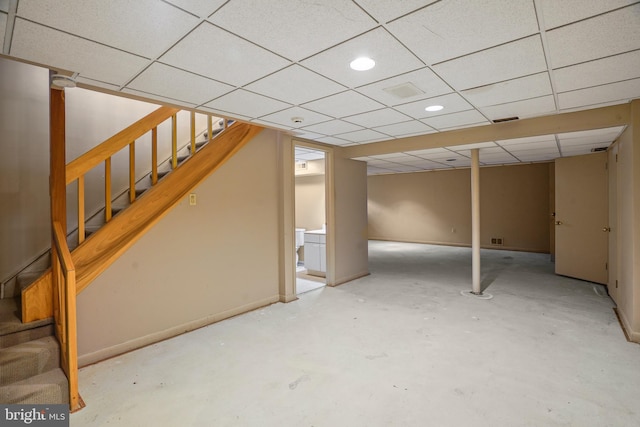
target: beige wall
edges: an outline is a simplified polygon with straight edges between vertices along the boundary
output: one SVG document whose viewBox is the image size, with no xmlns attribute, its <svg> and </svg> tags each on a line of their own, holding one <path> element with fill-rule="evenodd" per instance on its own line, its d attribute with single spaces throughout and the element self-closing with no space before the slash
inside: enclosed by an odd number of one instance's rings
<svg viewBox="0 0 640 427">
<path fill-rule="evenodd" d="M 443 171 L 369 176 L 368 183 L 369 236 L 373 239 L 459 245 L 471 245 L 471 214 L 470 175 L 469 168 Z M 481 243 L 483 247 L 497 247 L 490 245 L 490 237 L 504 238 L 504 246 L 497 248 L 543 252 L 549 252 L 549 163 L 513 166 L 483 167 L 480 172 L 481 198 Z"/>
<path fill-rule="evenodd" d="M 279 297 L 278 170 L 277 134 L 273 131 L 264 131 L 196 189 L 197 206 L 190 206 L 185 200 L 169 213 L 82 293 L 78 297 L 79 359 L 83 365 L 157 341 L 241 312 L 277 301 Z"/>
<path fill-rule="evenodd" d="M 326 222 L 325 205 L 325 175 L 316 175 L 312 176 L 295 176 L 295 223 L 297 228 L 303 228 L 310 230 L 321 229 Z"/>
</svg>

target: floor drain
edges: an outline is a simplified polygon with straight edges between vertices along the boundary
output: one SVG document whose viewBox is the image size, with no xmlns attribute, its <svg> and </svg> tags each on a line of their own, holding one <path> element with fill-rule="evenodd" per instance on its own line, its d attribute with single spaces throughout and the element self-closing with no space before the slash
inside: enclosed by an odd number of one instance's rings
<svg viewBox="0 0 640 427">
<path fill-rule="evenodd" d="M 461 291 L 460 294 L 464 296 L 473 297 L 479 299 L 483 299 L 487 300 L 493 298 L 493 295 L 489 294 L 489 293 L 475 294 L 471 291 Z"/>
</svg>

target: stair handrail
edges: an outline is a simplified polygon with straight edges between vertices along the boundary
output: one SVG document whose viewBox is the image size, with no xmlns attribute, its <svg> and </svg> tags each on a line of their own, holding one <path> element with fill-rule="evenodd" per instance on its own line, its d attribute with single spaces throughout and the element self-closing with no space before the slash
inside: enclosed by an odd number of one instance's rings
<svg viewBox="0 0 640 427">
<path fill-rule="evenodd" d="M 69 385 L 69 400 L 70 410 L 74 411 L 82 408 L 84 404 L 79 394 L 78 377 L 77 332 L 76 285 L 76 271 L 63 227 L 59 221 L 54 221 L 52 225 L 52 232 L 55 249 L 52 253 L 53 281 L 54 297 L 54 316 L 56 324 L 56 333 L 61 346 L 61 366 L 68 379 Z"/>
</svg>

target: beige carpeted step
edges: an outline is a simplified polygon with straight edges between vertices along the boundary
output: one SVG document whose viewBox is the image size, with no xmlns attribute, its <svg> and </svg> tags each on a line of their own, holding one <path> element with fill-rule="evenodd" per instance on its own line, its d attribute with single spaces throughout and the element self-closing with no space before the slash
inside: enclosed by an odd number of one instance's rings
<svg viewBox="0 0 640 427">
<path fill-rule="evenodd" d="M 49 335 L 53 335 L 53 331 L 52 327 L 53 319 L 51 318 L 25 324 L 21 322 L 19 311 L 20 302 L 19 298 L 10 298 L 0 300 L 0 349 L 19 344 L 33 339 L 37 339 Z"/>
<path fill-rule="evenodd" d="M 43 373 L 50 370 L 57 369 L 60 365 L 60 349 L 57 341 L 54 337 L 50 336 L 30 341 L 0 350 L 0 386 L 5 386 Z"/>
<path fill-rule="evenodd" d="M 64 372 L 59 368 L 57 368 L 46 372 L 6 386 L 0 386 L 0 403 L 7 404 L 60 404 L 69 403 L 68 388 L 68 382 Z"/>
</svg>

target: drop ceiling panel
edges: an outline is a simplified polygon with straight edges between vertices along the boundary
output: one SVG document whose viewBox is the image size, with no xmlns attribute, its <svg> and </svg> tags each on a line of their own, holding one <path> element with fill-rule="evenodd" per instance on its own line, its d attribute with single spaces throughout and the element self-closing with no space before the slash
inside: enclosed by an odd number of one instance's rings
<svg viewBox="0 0 640 427">
<path fill-rule="evenodd" d="M 535 144 L 535 143 L 551 141 L 555 142 L 555 135 L 543 135 L 539 136 L 520 138 L 514 139 L 500 140 L 494 141 L 502 146 L 508 146 L 520 144 Z"/>
<path fill-rule="evenodd" d="M 209 100 L 220 96 L 233 90 L 233 87 L 201 76 L 158 63 L 154 63 L 130 83 L 126 86 L 129 88 L 149 93 L 157 94 L 162 93 L 167 97 L 197 104 L 203 104 Z"/>
<path fill-rule="evenodd" d="M 442 115 L 436 117 L 424 119 L 422 121 L 431 127 L 440 130 L 449 128 L 465 126 L 473 124 L 487 124 L 489 123 L 485 117 L 476 110 L 470 110 L 466 111 Z"/>
<path fill-rule="evenodd" d="M 447 84 L 428 68 L 422 68 L 422 69 L 400 75 L 375 83 L 359 87 L 358 91 L 388 106 L 392 106 L 430 97 L 451 93 L 452 89 Z M 404 98 L 398 97 L 384 90 L 406 83 L 410 83 L 424 93 Z"/>
<path fill-rule="evenodd" d="M 493 106 L 483 107 L 480 110 L 492 120 L 516 116 L 522 118 L 545 114 L 552 113 L 556 111 L 555 101 L 552 95 L 547 96 Z"/>
<path fill-rule="evenodd" d="M 277 100 L 240 89 L 215 99 L 205 105 L 211 108 L 235 114 L 246 114 L 255 117 L 259 117 L 289 108 L 291 105 Z"/>
<path fill-rule="evenodd" d="M 611 83 L 618 81 L 631 79 L 640 77 L 640 50 L 631 52 L 554 70 L 554 76 L 557 92 L 563 92 Z"/>
<path fill-rule="evenodd" d="M 100 1 L 46 0 L 21 0 L 18 5 L 18 16 L 91 40 L 148 58 L 156 57 L 187 33 L 198 22 L 197 18 L 164 2 L 152 0 L 138 0 L 134 2 L 123 0 Z"/>
<path fill-rule="evenodd" d="M 344 85 L 352 88 L 411 71 L 424 67 L 424 64 L 394 38 L 384 28 L 378 28 L 318 54 L 302 62 L 303 65 Z M 351 69 L 349 65 L 351 61 L 363 55 L 371 58 L 377 63 L 373 69 L 366 71 L 356 71 Z"/>
<path fill-rule="evenodd" d="M 116 92 L 120 90 L 120 86 L 107 83 L 92 79 L 87 78 L 80 76 L 76 77 L 76 81 L 79 85 L 83 84 L 88 85 L 94 87 L 102 88 L 112 90 Z"/>
<path fill-rule="evenodd" d="M 467 144 L 455 146 L 451 147 L 450 149 L 457 152 L 466 151 L 465 155 L 470 155 L 468 150 L 475 149 L 482 149 L 481 152 L 483 153 L 488 152 L 492 152 L 488 150 L 498 150 L 504 152 L 501 147 L 497 147 L 496 143 L 492 142 L 480 142 L 482 143 Z"/>
<path fill-rule="evenodd" d="M 288 103 L 297 105 L 320 98 L 344 91 L 344 87 L 324 77 L 306 69 L 298 65 L 293 65 L 259 80 L 247 86 L 247 89 L 261 94 L 275 98 Z"/>
<path fill-rule="evenodd" d="M 332 135 L 345 133 L 363 129 L 362 127 L 357 125 L 340 120 L 333 120 L 309 126 L 305 126 L 302 130 L 312 132 L 316 132 L 325 135 Z"/>
<path fill-rule="evenodd" d="M 640 26 L 638 22 L 638 16 L 640 16 L 640 3 L 622 9 L 552 30 L 547 32 L 547 38 L 552 67 L 556 68 L 583 62 L 633 50 L 640 48 Z"/>
<path fill-rule="evenodd" d="M 564 0 L 560 1 L 556 0 L 541 0 L 539 1 L 544 19 L 545 26 L 547 30 L 590 17 L 636 2 L 638 0 Z"/>
<path fill-rule="evenodd" d="M 518 154 L 516 157 L 522 162 L 545 162 L 553 160 L 560 157 L 560 155 L 550 154 L 532 154 L 522 155 Z"/>
<path fill-rule="evenodd" d="M 546 71 L 547 66 L 539 35 L 530 37 L 445 62 L 433 67 L 435 72 L 456 89 L 462 90 L 486 85 Z"/>
<path fill-rule="evenodd" d="M 221 117 L 225 117 L 230 118 L 227 112 L 222 111 L 210 108 L 205 106 L 202 106 L 197 109 L 207 112 L 215 114 Z M 233 117 L 234 119 L 243 120 L 248 122 L 250 121 L 255 122 L 258 124 L 264 124 L 272 127 L 275 125 L 272 123 L 258 123 L 257 120 L 253 120 L 251 117 L 234 114 Z"/>
<path fill-rule="evenodd" d="M 145 99 L 150 99 L 161 104 L 167 104 L 184 107 L 191 108 L 195 108 L 197 104 L 192 104 L 187 102 L 154 94 L 133 89 L 123 88 L 122 92 L 139 97 Z"/>
<path fill-rule="evenodd" d="M 459 95 L 455 93 L 450 94 L 422 100 L 396 106 L 395 109 L 416 119 L 427 119 L 438 116 L 472 109 L 472 106 Z M 431 105 L 440 105 L 444 107 L 443 110 L 435 112 L 429 112 L 425 111 L 425 108 Z"/>
<path fill-rule="evenodd" d="M 410 154 L 399 152 L 395 153 L 389 153 L 387 154 L 373 155 L 369 157 L 376 160 L 394 161 L 411 160 L 421 160 L 418 158 Z"/>
<path fill-rule="evenodd" d="M 534 149 L 522 150 L 518 150 L 510 149 L 510 153 L 514 156 L 519 158 L 523 157 L 540 156 L 556 156 L 556 157 L 560 155 L 557 145 L 553 147 Z"/>
<path fill-rule="evenodd" d="M 510 154 L 505 152 L 501 154 L 497 154 L 481 155 L 479 160 L 481 164 L 489 165 L 515 163 L 520 160 Z"/>
<path fill-rule="evenodd" d="M 291 128 L 299 128 L 304 126 L 308 126 L 325 121 L 331 120 L 331 117 L 298 107 L 294 107 L 274 113 L 261 117 L 261 120 L 268 122 L 282 125 Z M 292 120 L 293 117 L 301 117 L 305 120 L 301 123 L 294 123 Z"/>
<path fill-rule="evenodd" d="M 388 140 L 390 138 L 388 136 L 379 132 L 369 129 L 364 129 L 358 131 L 341 134 L 337 135 L 342 139 L 344 139 L 353 142 L 363 143 L 368 142 L 372 142 L 384 140 Z"/>
<path fill-rule="evenodd" d="M 388 26 L 400 40 L 428 64 L 433 64 L 498 45 L 536 33 L 538 28 L 533 2 L 528 0 L 485 0 L 472 2 L 458 1 L 439 2 L 392 22 Z"/>
<path fill-rule="evenodd" d="M 146 59 L 39 25 L 17 18 L 15 24 L 10 54 L 13 56 L 58 68 L 79 72 L 82 76 L 109 83 L 121 85 L 138 72 L 148 63 Z"/>
<path fill-rule="evenodd" d="M 289 64 L 286 60 L 264 49 L 216 27 L 208 23 L 204 22 L 161 57 L 159 61 L 236 86 L 243 85 L 255 80 L 267 73 L 275 71 Z M 261 64 L 257 68 L 256 64 Z"/>
<path fill-rule="evenodd" d="M 445 156 L 451 153 L 451 151 L 445 148 L 432 148 L 434 149 L 429 149 L 417 150 L 409 152 L 412 155 L 421 157 L 426 159 L 441 158 L 444 154 Z"/>
<path fill-rule="evenodd" d="M 406 121 L 411 118 L 391 108 L 387 108 L 347 117 L 343 120 L 360 125 L 364 127 L 368 127 L 373 128 L 397 123 Z"/>
<path fill-rule="evenodd" d="M 371 15 L 380 23 L 386 23 L 394 19 L 421 8 L 429 4 L 433 3 L 438 0 L 407 0 L 392 2 L 385 2 L 377 0 L 358 0 L 358 3 Z"/>
<path fill-rule="evenodd" d="M 505 145 L 506 149 L 510 152 L 517 153 L 526 151 L 537 150 L 545 151 L 550 150 L 557 150 L 557 143 L 555 138 L 547 141 L 535 142 L 515 144 Z"/>
<path fill-rule="evenodd" d="M 340 118 L 378 109 L 383 107 L 383 105 L 373 100 L 354 91 L 351 90 L 344 92 L 304 104 L 302 106 L 311 110 L 316 111 L 334 117 Z"/>
<path fill-rule="evenodd" d="M 209 16 L 228 0 L 164 0 L 175 5 L 182 9 L 194 14 L 202 18 L 205 18 Z"/>
<path fill-rule="evenodd" d="M 426 134 L 436 132 L 431 128 L 422 122 L 415 120 L 411 120 L 400 123 L 389 125 L 377 127 L 373 127 L 373 129 L 380 132 L 393 137 L 398 137 L 419 134 Z"/>
<path fill-rule="evenodd" d="M 0 13 L 0 46 L 3 46 L 5 37 L 7 18 L 7 14 L 3 13 Z"/>
<path fill-rule="evenodd" d="M 585 106 L 594 105 L 606 102 L 614 101 L 625 102 L 634 98 L 640 97 L 640 78 L 630 80 L 568 92 L 558 94 L 559 103 L 561 109 L 566 109 Z"/>
<path fill-rule="evenodd" d="M 626 126 L 617 126 L 613 127 L 591 130 L 562 133 L 557 135 L 559 139 L 570 139 L 587 137 L 596 136 L 614 139 L 621 134 L 625 127 Z"/>
<path fill-rule="evenodd" d="M 349 141 L 339 138 L 331 136 L 326 136 L 328 137 L 322 137 L 316 140 L 319 142 L 341 146 L 347 145 L 351 145 L 354 144 L 350 141 Z"/>
<path fill-rule="evenodd" d="M 475 106 L 480 107 L 505 103 L 552 94 L 552 90 L 549 78 L 548 72 L 541 73 L 505 81 L 462 91 L 462 95 Z"/>
<path fill-rule="evenodd" d="M 229 2 L 211 17 L 210 21 L 244 38 L 249 39 L 266 48 L 293 61 L 301 60 L 373 28 L 377 23 L 353 2 L 340 0 L 324 0 L 320 2 L 302 2 L 298 0 L 281 0 L 275 1 L 253 0 L 235 0 Z M 313 27 L 312 36 L 307 32 Z M 304 38 L 304 43 L 299 42 L 298 38 Z"/>
<path fill-rule="evenodd" d="M 3 12 L 8 13 L 10 1 L 8 0 L 0 0 L 0 11 Z"/>
</svg>

